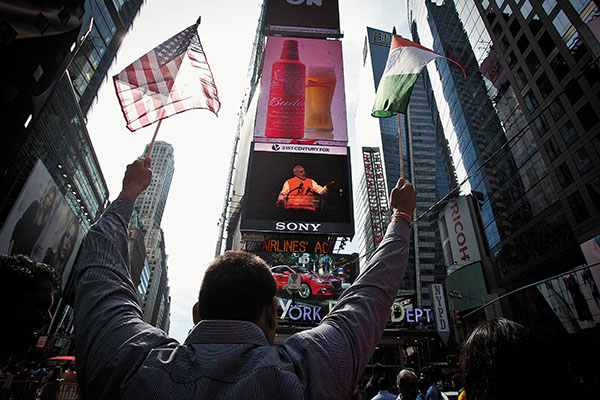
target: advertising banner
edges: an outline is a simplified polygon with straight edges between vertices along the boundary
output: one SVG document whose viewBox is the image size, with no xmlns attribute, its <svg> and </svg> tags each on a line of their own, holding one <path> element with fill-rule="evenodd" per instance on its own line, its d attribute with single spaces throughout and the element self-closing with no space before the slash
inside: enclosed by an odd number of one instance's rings
<svg viewBox="0 0 600 400">
<path fill-rule="evenodd" d="M 383 170 L 382 161 L 379 148 L 373 148 L 363 147 L 363 159 L 368 195 L 370 217 L 374 243 L 378 245 L 382 240 L 387 228 L 390 214 L 386 185 Z"/>
<path fill-rule="evenodd" d="M 430 284 L 429 289 L 431 298 L 434 304 L 433 309 L 436 325 L 436 329 L 440 337 L 444 343 L 447 343 L 449 336 L 449 323 L 448 310 L 446 306 L 446 302 L 444 290 L 442 284 Z"/>
<path fill-rule="evenodd" d="M 261 88 L 255 124 L 254 140 L 261 142 L 298 143 L 347 146 L 347 130 L 343 64 L 341 42 L 332 40 L 273 37 L 268 37 L 262 74 Z"/>
<path fill-rule="evenodd" d="M 462 264 L 473 262 L 481 261 L 477 240 L 472 220 L 470 214 L 468 202 L 466 196 L 460 196 L 448 202 L 439 218 L 440 230 L 444 244 L 449 242 L 450 246 L 453 263 Z"/>
<path fill-rule="evenodd" d="M 325 235 L 354 236 L 354 231 L 349 156 L 349 148 L 290 144 L 253 143 L 246 185 L 244 206 L 242 213 L 240 229 L 246 232 L 262 232 Z"/>
<path fill-rule="evenodd" d="M 62 277 L 62 289 L 66 285 L 76 254 L 83 237 L 83 232 L 76 218 L 42 162 L 38 160 L 19 195 L 0 232 L 0 252 L 10 254 L 21 254 L 29 256 L 34 260 L 52 265 Z"/>
<path fill-rule="evenodd" d="M 269 0 L 267 5 L 265 25 L 267 29 L 271 33 L 302 33 L 319 34 L 325 37 L 340 34 L 339 11 L 338 0 Z"/>
<path fill-rule="evenodd" d="M 600 275 L 600 264 L 595 266 L 581 267 L 575 268 L 572 272 L 536 285 L 550 307 L 565 329 L 569 333 L 576 333 L 582 330 L 595 327 L 600 321 L 600 300 L 599 281 L 594 278 Z"/>
</svg>

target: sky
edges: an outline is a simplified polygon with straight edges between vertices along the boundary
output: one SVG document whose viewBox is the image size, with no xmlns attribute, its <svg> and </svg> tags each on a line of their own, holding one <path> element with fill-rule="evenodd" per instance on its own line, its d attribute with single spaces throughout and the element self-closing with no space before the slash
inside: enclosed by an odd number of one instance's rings
<svg viewBox="0 0 600 400">
<path fill-rule="evenodd" d="M 219 231 L 218 223 L 222 210 L 239 110 L 248 87 L 247 72 L 262 2 L 258 0 L 147 0 L 126 36 L 94 105 L 88 115 L 88 130 L 109 190 L 111 202 L 118 196 L 126 165 L 140 156 L 154 134 L 155 124 L 131 133 L 126 127 L 111 80 L 113 76 L 138 58 L 164 41 L 194 23 L 199 16 L 203 16 L 199 29 L 200 39 L 213 73 L 222 105 L 218 117 L 206 110 L 191 110 L 163 120 L 157 139 L 174 145 L 175 171 L 161 225 L 164 231 L 171 301 L 171 316 L 170 335 L 183 343 L 193 324 L 190 310 L 196 301 L 204 271 L 214 258 Z M 367 26 L 389 31 L 395 26 L 399 34 L 409 38 L 405 2 L 400 0 L 340 0 L 340 25 L 344 36 L 342 40 L 349 135 L 354 135 L 352 118 L 357 97 L 357 84 Z"/>
</svg>

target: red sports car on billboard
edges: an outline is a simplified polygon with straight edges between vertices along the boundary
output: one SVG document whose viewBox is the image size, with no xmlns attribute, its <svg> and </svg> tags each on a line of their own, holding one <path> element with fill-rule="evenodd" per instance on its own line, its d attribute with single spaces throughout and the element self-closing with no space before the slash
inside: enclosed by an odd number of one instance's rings
<svg viewBox="0 0 600 400">
<path fill-rule="evenodd" d="M 285 289 L 288 283 L 288 275 L 292 273 L 298 273 L 301 277 L 301 287 L 299 292 L 299 296 L 304 299 L 308 298 L 312 295 L 317 296 L 327 296 L 336 295 L 340 293 L 342 289 L 341 282 L 338 278 L 322 276 L 306 268 L 298 266 L 279 265 L 271 268 L 271 271 L 277 282 L 277 291 Z"/>
</svg>

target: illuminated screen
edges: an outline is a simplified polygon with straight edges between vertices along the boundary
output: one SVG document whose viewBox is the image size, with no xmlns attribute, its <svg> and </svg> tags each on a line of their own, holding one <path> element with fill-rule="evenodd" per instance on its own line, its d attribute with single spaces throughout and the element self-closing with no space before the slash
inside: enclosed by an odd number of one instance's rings
<svg viewBox="0 0 600 400">
<path fill-rule="evenodd" d="M 344 147 L 334 147 L 257 143 L 253 143 L 246 187 L 244 206 L 240 227 L 242 231 L 312 234 L 333 234 L 342 236 L 354 236 L 349 156 L 349 149 Z"/>
</svg>

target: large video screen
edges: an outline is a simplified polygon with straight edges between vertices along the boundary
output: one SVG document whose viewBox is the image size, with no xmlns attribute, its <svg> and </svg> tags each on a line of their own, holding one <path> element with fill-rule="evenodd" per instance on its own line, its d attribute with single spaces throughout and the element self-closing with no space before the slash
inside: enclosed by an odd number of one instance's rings
<svg viewBox="0 0 600 400">
<path fill-rule="evenodd" d="M 342 53 L 341 42 L 332 40 L 281 37 L 268 37 L 263 66 L 260 94 L 256 118 L 254 137 L 254 141 L 288 143 L 299 143 L 346 146 L 348 142 Z"/>
<path fill-rule="evenodd" d="M 331 234 L 342 236 L 353 236 L 354 232 L 349 156 L 349 149 L 345 147 L 333 147 L 281 144 L 253 143 L 246 185 L 245 197 L 240 228 L 245 231 L 322 235 Z"/>
<path fill-rule="evenodd" d="M 43 163 L 38 160 L 19 195 L 0 232 L 0 252 L 7 254 L 21 254 L 29 256 L 36 261 L 52 265 L 62 277 L 62 288 L 64 288 L 72 268 L 74 260 L 83 237 L 83 232 L 79 223 Z"/>
</svg>

